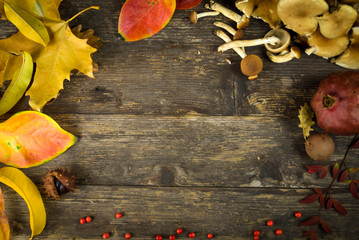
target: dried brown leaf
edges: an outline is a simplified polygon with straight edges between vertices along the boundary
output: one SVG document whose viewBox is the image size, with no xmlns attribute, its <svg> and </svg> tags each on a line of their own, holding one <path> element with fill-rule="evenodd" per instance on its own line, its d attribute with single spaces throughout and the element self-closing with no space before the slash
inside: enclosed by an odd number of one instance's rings
<svg viewBox="0 0 359 240">
<path fill-rule="evenodd" d="M 347 179 L 349 171 L 347 170 L 343 170 L 345 171 L 342 171 L 338 180 L 338 182 L 343 182 Z"/>
<path fill-rule="evenodd" d="M 313 194 L 305 198 L 300 201 L 302 203 L 312 203 L 317 200 L 320 196 L 320 194 Z"/>
<path fill-rule="evenodd" d="M 348 214 L 347 213 L 346 208 L 345 210 L 344 206 L 341 205 L 338 201 L 334 200 L 333 205 L 336 211 L 344 215 Z"/>
<path fill-rule="evenodd" d="M 302 105 L 299 110 L 299 114 L 298 117 L 300 121 L 299 127 L 302 128 L 303 132 L 304 139 L 307 139 L 310 135 L 310 131 L 313 131 L 312 127 L 315 123 L 312 119 L 314 115 L 309 106 L 306 102 L 303 107 Z"/>
<path fill-rule="evenodd" d="M 331 232 L 331 230 L 329 226 L 324 220 L 320 220 L 319 223 L 322 228 L 325 232 L 330 234 Z"/>
<path fill-rule="evenodd" d="M 357 187 L 355 183 L 353 182 L 351 182 L 350 185 L 350 191 L 353 197 L 358 199 L 359 198 L 358 195 Z"/>
<path fill-rule="evenodd" d="M 310 218 L 301 223 L 302 226 L 308 226 L 318 223 L 320 220 L 320 216 L 314 216 Z"/>
</svg>

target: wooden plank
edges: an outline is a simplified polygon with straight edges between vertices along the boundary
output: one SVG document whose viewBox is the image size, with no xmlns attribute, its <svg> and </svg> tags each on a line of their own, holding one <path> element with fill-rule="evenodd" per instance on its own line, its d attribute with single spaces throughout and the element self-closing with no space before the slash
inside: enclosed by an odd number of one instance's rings
<svg viewBox="0 0 359 240">
<path fill-rule="evenodd" d="M 253 187 L 304 187 L 314 184 L 328 186 L 329 177 L 324 181 L 318 181 L 316 174 L 309 174 L 304 167 L 307 164 L 318 164 L 306 156 L 301 129 L 297 127 L 297 120 L 285 120 L 280 118 L 250 117 L 205 117 L 197 115 L 188 115 L 180 117 L 158 116 L 147 115 L 143 116 L 129 115 L 73 115 L 60 114 L 51 116 L 64 128 L 79 137 L 79 141 L 66 152 L 50 162 L 35 168 L 23 169 L 38 183 L 47 169 L 62 166 L 69 166 L 79 178 L 80 183 L 108 185 L 194 186 Z M 336 137 L 337 150 L 330 160 L 321 164 L 329 164 L 341 159 L 344 154 L 346 146 L 350 141 L 350 137 Z M 348 167 L 357 155 L 349 154 Z"/>
<path fill-rule="evenodd" d="M 81 185 L 79 191 L 65 195 L 62 199 L 56 201 L 52 199 L 45 200 L 45 205 L 47 212 L 47 225 L 44 232 L 35 239 L 100 239 L 104 232 L 110 232 L 113 239 L 123 239 L 124 234 L 128 232 L 132 234 L 134 239 L 154 239 L 157 234 L 163 234 L 164 239 L 175 232 L 178 227 L 184 228 L 184 234 L 177 239 L 187 239 L 187 234 L 192 231 L 200 234 L 195 239 L 206 239 L 205 234 L 211 232 L 219 239 L 236 239 L 240 240 L 251 239 L 253 230 L 260 230 L 262 239 L 304 239 L 301 232 L 312 229 L 317 230 L 321 239 L 333 239 L 340 240 L 355 239 L 359 232 L 355 223 L 359 221 L 359 213 L 356 200 L 346 193 L 340 192 L 333 193 L 333 197 L 342 203 L 348 211 L 348 215 L 342 216 L 332 209 L 323 212 L 323 217 L 332 229 L 333 234 L 324 236 L 318 227 L 299 227 L 300 222 L 313 215 L 318 213 L 319 203 L 307 204 L 300 204 L 299 200 L 310 193 L 310 190 L 281 189 L 214 188 L 160 187 L 128 187 Z M 6 204 L 7 213 L 11 225 L 12 239 L 28 239 L 30 231 L 28 223 L 28 212 L 22 199 L 11 190 L 3 188 Z M 92 222 L 81 225 L 79 219 L 88 216 L 93 216 Z M 281 237 L 275 236 L 274 231 L 279 228 L 285 233 Z M 292 215 L 296 211 L 301 211 L 304 216 L 299 219 Z M 274 222 L 274 226 L 269 228 L 264 223 L 271 218 Z M 120 219 L 115 218 L 116 212 L 121 212 L 125 215 Z"/>
<path fill-rule="evenodd" d="M 100 2 L 92 0 L 78 2 L 64 1 L 61 5 L 61 13 L 64 19 L 68 19 L 79 11 L 91 5 L 100 5 L 100 10 L 87 12 L 75 19 L 70 25 L 82 24 L 84 29 L 91 28 L 95 30 L 95 34 L 101 37 L 104 44 L 94 55 L 94 61 L 99 64 L 99 72 L 95 74 L 95 80 L 82 76 L 72 76 L 71 82 L 65 81 L 64 88 L 55 102 L 44 109 L 47 113 L 104 113 L 176 115 L 192 112 L 209 115 L 242 115 L 247 116 L 256 115 L 293 117 L 301 104 L 309 101 L 320 80 L 329 73 L 341 69 L 325 60 L 315 56 L 303 56 L 302 59 L 283 64 L 272 64 L 265 55 L 265 48 L 262 46 L 247 48 L 248 54 L 257 54 L 263 59 L 264 69 L 257 80 L 249 81 L 241 73 L 239 67 L 241 58 L 232 51 L 219 54 L 216 49 L 224 41 L 213 35 L 215 21 L 223 21 L 233 26 L 233 23 L 221 15 L 210 18 L 204 18 L 194 25 L 188 19 L 190 10 L 178 10 L 165 28 L 153 37 L 135 42 L 123 42 L 117 33 L 117 21 L 123 1 L 104 1 Z M 253 20 L 245 33 L 245 39 L 262 38 L 270 28 L 260 20 Z M 25 99 L 13 112 L 29 108 Z M 204 2 L 194 9 L 199 12 L 204 11 Z M 231 59 L 232 65 L 227 64 L 224 59 Z"/>
</svg>

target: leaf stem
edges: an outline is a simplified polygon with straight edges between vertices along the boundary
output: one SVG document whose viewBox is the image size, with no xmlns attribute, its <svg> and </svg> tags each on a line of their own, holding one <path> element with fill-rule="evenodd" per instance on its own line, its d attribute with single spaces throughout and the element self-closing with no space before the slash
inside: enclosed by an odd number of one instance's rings
<svg viewBox="0 0 359 240">
<path fill-rule="evenodd" d="M 101 8 L 98 6 L 93 6 L 89 7 L 81 11 L 75 15 L 71 18 L 66 21 L 67 24 L 75 18 L 80 15 L 86 11 L 91 10 L 89 9 L 94 9 L 98 10 Z"/>
</svg>

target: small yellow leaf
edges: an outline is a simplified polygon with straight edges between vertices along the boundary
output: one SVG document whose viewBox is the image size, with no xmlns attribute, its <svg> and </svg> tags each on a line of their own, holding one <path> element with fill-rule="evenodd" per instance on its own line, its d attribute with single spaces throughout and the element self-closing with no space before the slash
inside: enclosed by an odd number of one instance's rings
<svg viewBox="0 0 359 240">
<path fill-rule="evenodd" d="M 302 105 L 300 108 L 298 117 L 300 121 L 300 124 L 298 125 L 303 131 L 303 135 L 306 140 L 310 135 L 310 131 L 313 131 L 313 129 L 311 128 L 315 123 L 312 119 L 314 115 L 314 114 L 310 109 L 307 103 L 305 103 L 303 107 Z"/>
<path fill-rule="evenodd" d="M 21 32 L 28 38 L 32 40 L 45 46 L 49 43 L 50 39 L 48 32 L 45 26 L 42 21 L 37 18 L 27 11 L 13 4 L 9 3 L 5 1 L 4 4 L 5 15 L 19 30 Z"/>
<path fill-rule="evenodd" d="M 35 184 L 20 170 L 12 167 L 4 167 L 0 169 L 0 182 L 4 183 L 13 189 L 24 199 L 27 204 L 29 209 L 30 219 L 30 225 L 32 232 L 31 239 L 35 236 L 41 233 L 45 227 L 46 223 L 46 214 L 44 205 L 39 191 Z"/>
<path fill-rule="evenodd" d="M 10 229 L 8 219 L 6 215 L 5 214 L 5 204 L 1 188 L 0 189 L 0 239 L 3 240 L 8 240 L 10 236 Z"/>
</svg>

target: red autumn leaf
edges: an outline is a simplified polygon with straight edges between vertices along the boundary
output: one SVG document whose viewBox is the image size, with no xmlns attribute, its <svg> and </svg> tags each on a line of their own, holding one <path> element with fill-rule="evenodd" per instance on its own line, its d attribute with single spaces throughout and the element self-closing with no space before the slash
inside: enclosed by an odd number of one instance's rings
<svg viewBox="0 0 359 240">
<path fill-rule="evenodd" d="M 313 165 L 311 166 L 307 166 L 305 167 L 309 170 L 307 171 L 320 172 L 323 168 L 323 166 L 321 165 Z"/>
<path fill-rule="evenodd" d="M 301 223 L 302 226 L 308 226 L 318 223 L 320 220 L 320 216 L 314 216 Z"/>
<path fill-rule="evenodd" d="M 355 179 L 351 181 L 354 182 L 352 183 L 359 184 L 359 179 Z"/>
<path fill-rule="evenodd" d="M 176 9 L 189 9 L 194 7 L 198 5 L 203 1 L 201 0 L 176 0 Z"/>
<path fill-rule="evenodd" d="M 326 207 L 326 209 L 328 209 L 332 207 L 333 205 L 334 199 L 330 198 L 327 200 Z"/>
<path fill-rule="evenodd" d="M 323 230 L 327 233 L 331 233 L 331 230 L 329 226 L 324 220 L 320 220 L 319 223 Z"/>
<path fill-rule="evenodd" d="M 359 197 L 358 198 L 358 193 L 357 188 L 355 183 L 351 182 L 350 185 L 350 191 L 353 197 L 358 199 Z"/>
<path fill-rule="evenodd" d="M 158 32 L 164 28 L 170 20 L 175 10 L 176 6 L 176 0 L 127 0 L 122 7 L 121 12 L 119 18 L 118 27 L 118 31 L 126 41 L 135 41 L 146 38 L 150 37 Z"/>
<path fill-rule="evenodd" d="M 357 137 L 357 138 L 353 140 L 350 146 L 352 148 L 359 148 L 359 137 Z"/>
<path fill-rule="evenodd" d="M 324 207 L 324 198 L 323 194 L 320 194 L 319 201 L 321 206 Z"/>
<path fill-rule="evenodd" d="M 347 213 L 346 209 L 341 205 L 338 201 L 334 200 L 333 205 L 336 211 L 344 215 L 348 214 Z"/>
<path fill-rule="evenodd" d="M 336 178 L 338 175 L 339 171 L 339 167 L 338 163 L 336 163 L 333 168 L 332 175 L 333 173 L 333 178 Z"/>
<path fill-rule="evenodd" d="M 312 203 L 318 199 L 320 195 L 321 194 L 313 194 L 305 198 L 300 201 L 302 203 Z"/>
<path fill-rule="evenodd" d="M 321 194 L 322 194 L 322 191 L 319 189 L 315 187 L 313 188 L 316 193 Z"/>
<path fill-rule="evenodd" d="M 338 182 L 342 182 L 345 181 L 348 176 L 349 171 L 347 170 L 343 170 L 345 171 L 342 171 L 338 180 Z"/>
<path fill-rule="evenodd" d="M 322 179 L 326 177 L 324 176 L 326 176 L 328 172 L 328 168 L 326 166 L 325 169 L 324 167 L 320 177 Z"/>
<path fill-rule="evenodd" d="M 302 203 L 312 203 L 318 199 L 320 195 L 321 194 L 313 194 L 305 198 L 300 201 Z"/>
<path fill-rule="evenodd" d="M 348 168 L 349 172 L 354 173 L 358 171 L 359 171 L 359 168 L 349 168 L 349 170 Z"/>
</svg>

